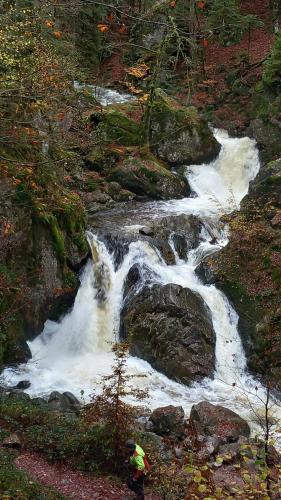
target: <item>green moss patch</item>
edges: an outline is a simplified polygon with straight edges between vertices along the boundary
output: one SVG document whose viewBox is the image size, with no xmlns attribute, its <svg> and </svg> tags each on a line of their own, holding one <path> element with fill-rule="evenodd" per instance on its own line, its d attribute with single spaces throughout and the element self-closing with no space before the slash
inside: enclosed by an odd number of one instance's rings
<svg viewBox="0 0 281 500">
<path fill-rule="evenodd" d="M 141 125 L 134 120 L 127 116 L 123 109 L 115 105 L 114 107 L 108 106 L 103 117 L 103 121 L 99 126 L 100 131 L 104 133 L 106 137 L 106 141 L 109 143 L 116 143 L 125 147 L 132 146 L 137 146 L 141 144 L 142 140 L 142 129 Z"/>
<path fill-rule="evenodd" d="M 184 182 L 180 177 L 176 177 L 169 169 L 164 166 L 162 162 L 158 162 L 153 156 L 142 158 L 130 157 L 112 169 L 108 176 L 108 180 L 111 181 L 117 182 L 126 190 L 128 190 L 138 195 L 145 196 L 155 199 L 165 199 L 184 196 L 186 190 L 186 186 Z"/>
</svg>

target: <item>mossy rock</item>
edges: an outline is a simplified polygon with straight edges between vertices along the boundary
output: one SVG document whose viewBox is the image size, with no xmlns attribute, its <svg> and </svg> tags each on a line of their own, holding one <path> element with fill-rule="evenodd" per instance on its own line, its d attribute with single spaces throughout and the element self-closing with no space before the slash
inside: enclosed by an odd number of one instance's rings
<svg viewBox="0 0 281 500">
<path fill-rule="evenodd" d="M 281 156 L 280 128 L 276 125 L 269 122 L 266 116 L 264 119 L 258 118 L 252 121 L 250 125 L 250 129 L 249 133 L 255 138 L 258 144 L 261 156 L 263 162 L 267 162 L 276 157 Z"/>
<path fill-rule="evenodd" d="M 31 357 L 31 353 L 26 341 L 26 326 L 22 314 L 16 311 L 6 324 L 2 324 L 0 328 L 0 366 L 8 365 L 12 365 L 16 363 L 23 363 L 28 361 Z M 11 295 L 8 300 L 12 300 Z"/>
<path fill-rule="evenodd" d="M 189 107 L 183 106 L 163 92 L 161 89 L 156 89 L 155 95 L 150 112 L 150 121 L 151 125 L 150 134 L 150 142 L 152 151 L 161 159 L 167 162 L 173 166 L 177 166 L 187 164 L 199 164 L 205 161 L 210 161 L 216 157 L 220 150 L 220 146 L 214 137 L 206 122 L 202 118 L 195 107 Z"/>
<path fill-rule="evenodd" d="M 279 207 L 280 203 L 281 181 L 281 159 L 272 161 L 267 164 L 262 166 L 255 180 L 251 184 L 249 193 L 249 197 L 242 202 L 242 210 L 247 213 L 251 202 L 255 204 L 258 207 L 262 207 L 264 212 L 267 206 L 269 211 L 273 211 L 274 207 Z"/>
<path fill-rule="evenodd" d="M 103 172 L 107 168 L 112 166 L 119 160 L 120 156 L 117 152 L 108 148 L 103 148 L 96 146 L 90 150 L 85 160 L 85 163 L 89 170 L 93 170 L 97 172 Z"/>
<path fill-rule="evenodd" d="M 128 147 L 131 146 L 136 146 L 141 144 L 143 135 L 142 131 L 142 127 L 139 123 L 128 116 L 125 111 L 124 105 L 116 105 L 112 106 L 108 106 L 105 110 L 102 122 L 98 127 L 100 132 L 104 134 L 106 142 L 111 143 L 116 143 L 122 146 Z"/>
<path fill-rule="evenodd" d="M 161 199 L 180 198 L 188 195 L 188 188 L 186 183 L 181 177 L 174 174 L 154 158 L 138 158 L 130 157 L 111 170 L 107 180 L 111 181 L 118 182 L 123 188 L 140 196 L 145 196 L 154 199 Z"/>
</svg>

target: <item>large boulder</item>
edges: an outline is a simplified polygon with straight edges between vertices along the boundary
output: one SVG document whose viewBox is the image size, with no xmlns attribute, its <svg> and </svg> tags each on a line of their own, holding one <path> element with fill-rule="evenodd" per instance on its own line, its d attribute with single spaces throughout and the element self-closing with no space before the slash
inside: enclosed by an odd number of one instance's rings
<svg viewBox="0 0 281 500">
<path fill-rule="evenodd" d="M 98 136 L 107 142 L 116 144 L 127 147 L 140 145 L 143 137 L 142 126 L 131 116 L 135 108 L 134 104 L 130 103 L 124 104 L 115 104 L 103 108 L 103 113 L 96 117 L 99 122 L 97 132 Z M 92 162 L 94 161 L 92 156 L 88 159 Z"/>
<path fill-rule="evenodd" d="M 74 411 L 79 411 L 81 405 L 77 398 L 71 393 L 69 392 L 60 393 L 57 391 L 53 391 L 50 395 L 48 401 L 48 407 L 52 410 L 61 412 Z"/>
<path fill-rule="evenodd" d="M 224 442 L 228 443 L 235 442 L 242 436 L 249 437 L 250 435 L 250 428 L 247 422 L 237 414 L 231 410 L 218 405 L 214 405 L 206 401 L 203 401 L 192 407 L 190 415 L 190 425 L 198 435 L 216 436 Z"/>
<path fill-rule="evenodd" d="M 167 406 L 158 408 L 153 411 L 150 417 L 150 421 L 152 422 L 153 426 L 153 430 L 156 434 L 163 435 L 167 435 L 172 434 L 179 437 L 183 434 L 184 430 L 184 409 L 180 406 L 176 407 L 171 405 Z"/>
<path fill-rule="evenodd" d="M 189 384 L 195 381 L 199 381 L 206 377 L 212 377 L 215 369 L 215 336 L 209 311 L 200 297 L 191 291 L 175 284 L 168 284 L 164 286 L 158 285 L 143 288 L 140 293 L 129 300 L 122 313 L 123 336 L 130 339 L 131 353 L 146 360 L 156 369 L 170 377 L 185 384 Z"/>
<path fill-rule="evenodd" d="M 110 181 L 118 182 L 123 188 L 143 197 L 155 199 L 162 199 L 181 198 L 189 195 L 189 189 L 185 180 L 181 177 L 171 172 L 166 165 L 162 163 L 155 158 L 140 158 L 132 156 L 119 163 L 109 171 L 107 178 Z"/>
<path fill-rule="evenodd" d="M 161 159 L 174 166 L 193 164 L 199 164 L 203 162 L 213 160 L 218 154 L 220 150 L 220 146 L 214 137 L 206 122 L 200 117 L 196 108 L 183 106 L 173 99 L 168 96 L 161 90 L 157 89 L 155 93 L 155 97 L 152 105 L 150 121 L 151 125 L 150 136 L 151 146 L 154 153 Z"/>
</svg>

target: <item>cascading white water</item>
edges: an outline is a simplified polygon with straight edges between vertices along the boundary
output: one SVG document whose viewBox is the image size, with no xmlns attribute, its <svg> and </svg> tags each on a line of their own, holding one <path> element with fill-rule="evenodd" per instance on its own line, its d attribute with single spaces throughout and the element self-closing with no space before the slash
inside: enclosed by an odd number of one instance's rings
<svg viewBox="0 0 281 500">
<path fill-rule="evenodd" d="M 258 153 L 254 141 L 247 138 L 237 139 L 229 138 L 226 132 L 216 131 L 215 136 L 222 146 L 220 156 L 209 165 L 191 166 L 187 168 L 188 182 L 198 197 L 148 204 L 145 212 L 152 210 L 151 217 L 172 214 L 193 214 L 207 219 L 202 233 L 200 244 L 197 249 L 191 251 L 185 260 L 180 259 L 175 251 L 176 265 L 167 265 L 155 250 L 147 242 L 138 240 L 130 245 L 129 251 L 118 269 L 114 269 L 113 257 L 95 235 L 89 233 L 88 237 L 94 259 L 87 264 L 81 277 L 81 285 L 72 309 L 58 324 L 47 320 L 43 333 L 30 344 L 32 359 L 25 365 L 21 365 L 17 371 L 5 369 L 4 376 L 8 382 L 15 383 L 23 378 L 31 380 L 30 395 L 46 394 L 53 390 L 70 390 L 78 395 L 82 389 L 86 398 L 98 385 L 102 376 L 109 373 L 113 358 L 110 343 L 115 340 L 119 325 L 123 296 L 123 285 L 129 270 L 136 263 L 140 269 L 150 270 L 151 281 L 162 284 L 173 283 L 186 287 L 198 293 L 209 307 L 216 336 L 216 371 L 214 380 L 206 379 L 189 387 L 177 383 L 152 369 L 145 361 L 132 357 L 128 358 L 128 370 L 132 375 L 145 374 L 146 378 L 134 379 L 134 384 L 149 390 L 151 407 L 167 404 L 181 404 L 188 412 L 193 404 L 205 399 L 211 402 L 224 404 L 249 418 L 249 406 L 244 399 L 254 399 L 253 389 L 257 384 L 246 372 L 246 360 L 237 328 L 238 317 L 225 296 L 213 285 L 209 286 L 203 285 L 195 273 L 196 267 L 205 256 L 217 251 L 227 243 L 227 228 L 222 228 L 219 220 L 222 215 L 238 209 L 241 201 L 248 191 L 249 183 L 256 175 L 259 168 Z M 139 225 L 132 225 L 125 230 L 138 231 Z M 215 236 L 217 244 L 212 244 L 210 232 Z M 259 386 L 259 396 L 264 390 Z"/>
<path fill-rule="evenodd" d="M 92 85 L 86 85 L 75 81 L 74 84 L 74 88 L 78 90 L 84 89 L 84 88 L 88 89 L 102 106 L 106 106 L 112 104 L 119 103 L 123 103 L 135 100 L 135 97 L 130 94 L 125 93 L 121 93 L 115 90 L 108 88 Z"/>
</svg>

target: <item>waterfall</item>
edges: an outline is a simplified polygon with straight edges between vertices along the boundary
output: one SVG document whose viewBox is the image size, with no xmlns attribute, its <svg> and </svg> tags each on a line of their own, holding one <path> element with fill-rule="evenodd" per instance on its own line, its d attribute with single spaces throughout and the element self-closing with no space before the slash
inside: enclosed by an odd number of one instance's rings
<svg viewBox="0 0 281 500">
<path fill-rule="evenodd" d="M 86 400 L 104 376 L 108 374 L 113 361 L 111 345 L 117 338 L 123 299 L 124 284 L 129 271 L 135 263 L 143 274 L 143 281 L 149 273 L 150 282 L 165 284 L 172 283 L 188 288 L 200 295 L 211 312 L 213 325 L 216 336 L 216 368 L 214 380 L 207 379 L 188 388 L 169 379 L 156 371 L 146 362 L 135 357 L 128 357 L 128 374 L 145 374 L 146 378 L 134 379 L 134 383 L 149 391 L 151 408 L 168 404 L 181 404 L 188 413 L 193 404 L 205 399 L 216 404 L 223 404 L 249 419 L 249 410 L 245 402 L 245 389 L 256 387 L 258 383 L 247 374 L 245 356 L 237 328 L 238 317 L 225 296 L 213 285 L 204 285 L 194 271 L 203 258 L 219 250 L 228 243 L 228 230 L 220 221 L 221 216 L 239 208 L 242 198 L 247 194 L 250 181 L 256 176 L 259 169 L 258 153 L 255 142 L 249 138 L 233 139 L 226 132 L 215 130 L 214 134 L 222 147 L 218 158 L 213 163 L 186 167 L 186 175 L 192 190 L 196 196 L 184 199 L 149 203 L 141 206 L 141 213 L 149 214 L 152 218 L 170 215 L 191 214 L 199 217 L 203 224 L 198 247 L 190 251 L 186 259 L 180 259 L 173 245 L 173 234 L 170 235 L 170 243 L 175 255 L 175 265 L 167 265 L 156 250 L 147 241 L 137 240 L 130 244 L 128 252 L 116 270 L 114 259 L 104 243 L 89 231 L 87 235 L 92 254 L 80 277 L 81 283 L 72 309 L 59 322 L 47 321 L 42 334 L 29 344 L 33 358 L 16 370 L 6 369 L 3 374 L 7 382 L 16 383 L 23 378 L 31 380 L 31 386 L 28 391 L 31 395 L 49 394 L 52 390 L 71 391 L 78 395 L 83 389 Z M 135 221 L 132 212 L 131 225 L 126 227 L 126 231 L 138 231 L 140 217 Z M 104 104 L 108 103 L 107 99 L 117 99 L 109 90 L 103 94 Z M 264 390 L 258 385 L 260 393 Z"/>
</svg>

